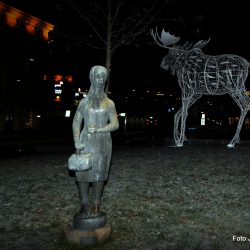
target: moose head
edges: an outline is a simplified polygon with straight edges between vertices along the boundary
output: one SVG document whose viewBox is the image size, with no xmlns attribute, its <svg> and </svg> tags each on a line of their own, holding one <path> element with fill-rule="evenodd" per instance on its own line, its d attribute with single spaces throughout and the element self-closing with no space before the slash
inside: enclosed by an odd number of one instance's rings
<svg viewBox="0 0 250 250">
<path fill-rule="evenodd" d="M 207 45 L 210 39 L 206 41 L 201 40 L 192 46 L 192 44 L 188 42 L 187 42 L 183 45 L 176 45 L 176 44 L 180 39 L 180 37 L 176 37 L 163 29 L 162 28 L 161 35 L 158 34 L 157 28 L 156 27 L 156 31 L 151 30 L 150 32 L 155 42 L 161 47 L 169 49 L 169 53 L 164 57 L 160 65 L 160 67 L 164 69 L 164 70 L 168 70 L 170 67 L 172 70 L 173 75 L 175 72 L 175 66 L 176 60 L 187 52 L 193 49 L 201 49 Z"/>
</svg>

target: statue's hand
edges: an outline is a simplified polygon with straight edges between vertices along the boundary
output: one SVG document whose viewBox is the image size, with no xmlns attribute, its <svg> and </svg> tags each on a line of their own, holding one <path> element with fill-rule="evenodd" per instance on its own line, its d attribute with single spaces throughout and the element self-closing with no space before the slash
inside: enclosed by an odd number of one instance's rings
<svg viewBox="0 0 250 250">
<path fill-rule="evenodd" d="M 96 132 L 96 128 L 92 126 L 88 128 L 88 132 L 91 134 L 92 134 Z"/>
<path fill-rule="evenodd" d="M 86 146 L 83 144 L 79 142 L 81 141 L 75 141 L 75 147 L 77 150 L 81 150 Z"/>
<path fill-rule="evenodd" d="M 88 128 L 88 132 L 91 134 L 95 133 L 99 133 L 102 132 L 102 129 L 94 127 L 96 126 L 91 126 L 89 127 Z"/>
</svg>

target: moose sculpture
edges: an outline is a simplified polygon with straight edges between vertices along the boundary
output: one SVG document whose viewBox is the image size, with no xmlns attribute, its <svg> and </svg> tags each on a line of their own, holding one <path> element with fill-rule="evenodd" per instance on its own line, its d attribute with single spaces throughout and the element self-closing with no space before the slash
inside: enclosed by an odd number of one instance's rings
<svg viewBox="0 0 250 250">
<path fill-rule="evenodd" d="M 171 69 L 173 75 L 177 74 L 178 82 L 182 92 L 182 106 L 175 115 L 174 120 L 174 134 L 175 146 L 179 147 L 183 147 L 183 144 L 186 139 L 185 133 L 186 125 L 186 121 L 188 114 L 188 109 L 203 95 L 220 95 L 229 94 L 239 107 L 241 112 L 235 135 L 227 147 L 232 148 L 236 145 L 235 144 L 240 142 L 240 133 L 246 115 L 250 107 L 250 98 L 246 93 L 245 84 L 248 74 L 248 68 L 250 67 L 250 63 L 245 59 L 236 55 L 228 54 L 213 56 L 204 54 L 201 49 L 209 43 L 209 40 L 205 41 L 202 40 L 193 45 L 186 42 L 183 46 L 175 45 L 180 39 L 180 37 L 176 37 L 163 29 L 160 36 L 156 28 L 156 31 L 151 30 L 151 34 L 156 43 L 160 46 L 168 49 L 168 53 L 163 59 L 160 65 L 165 70 Z"/>
</svg>

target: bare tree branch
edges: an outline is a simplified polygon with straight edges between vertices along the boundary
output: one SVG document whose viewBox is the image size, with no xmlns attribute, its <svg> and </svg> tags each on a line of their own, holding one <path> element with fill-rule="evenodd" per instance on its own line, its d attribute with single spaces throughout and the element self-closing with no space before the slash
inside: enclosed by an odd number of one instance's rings
<svg viewBox="0 0 250 250">
<path fill-rule="evenodd" d="M 112 57 L 117 49 L 122 46 L 130 45 L 141 35 L 146 33 L 148 27 L 156 18 L 167 2 L 162 0 L 148 1 L 146 0 L 140 3 L 131 1 L 115 0 L 97 0 L 93 2 L 91 1 L 66 0 L 72 9 L 68 8 L 67 12 L 74 12 L 70 15 L 81 19 L 83 33 L 72 46 L 75 44 L 90 47 L 96 49 L 102 49 L 106 50 L 106 67 L 110 70 L 112 62 Z M 108 92 L 109 85 L 107 89 Z"/>
<path fill-rule="evenodd" d="M 96 27 L 90 20 L 88 16 L 83 14 L 80 9 L 78 9 L 76 5 L 72 2 L 74 1 L 69 0 L 68 1 L 70 4 L 74 9 L 80 16 L 81 17 L 85 20 L 86 20 L 89 25 L 95 33 L 100 40 L 106 45 L 107 45 L 106 41 L 98 31 Z"/>
</svg>

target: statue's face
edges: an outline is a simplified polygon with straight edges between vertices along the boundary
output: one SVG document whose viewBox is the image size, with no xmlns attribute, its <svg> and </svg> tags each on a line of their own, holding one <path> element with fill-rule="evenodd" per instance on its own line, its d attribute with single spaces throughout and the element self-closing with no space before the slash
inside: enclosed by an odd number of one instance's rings
<svg viewBox="0 0 250 250">
<path fill-rule="evenodd" d="M 100 68 L 101 69 L 96 69 L 94 73 L 94 82 L 96 87 L 100 88 L 104 87 L 104 86 L 106 79 L 107 75 L 106 77 L 106 71 L 104 71 L 104 70 Z"/>
</svg>

